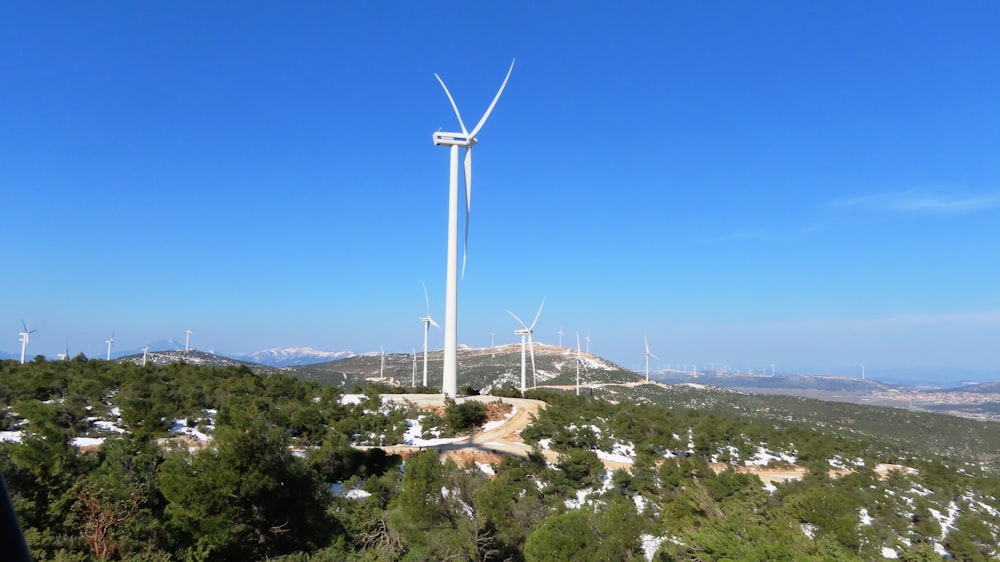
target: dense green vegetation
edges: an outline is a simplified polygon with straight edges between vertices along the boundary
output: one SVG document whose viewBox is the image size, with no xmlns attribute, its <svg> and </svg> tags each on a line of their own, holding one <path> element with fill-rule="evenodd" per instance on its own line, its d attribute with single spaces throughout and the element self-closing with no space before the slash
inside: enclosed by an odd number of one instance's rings
<svg viewBox="0 0 1000 562">
<path fill-rule="evenodd" d="M 39 560 L 281 560 L 299 562 L 338 560 L 643 560 L 646 555 L 662 560 L 874 560 L 890 547 L 902 560 L 937 560 L 942 547 L 961 560 L 988 560 L 998 556 L 1000 477 L 949 456 L 919 456 L 898 436 L 821 430 L 804 411 L 801 422 L 780 403 L 774 415 L 711 404 L 652 405 L 646 396 L 617 402 L 553 392 L 533 393 L 549 404 L 521 435 L 537 449 L 525 458 L 505 456 L 486 474 L 476 466 L 461 468 L 429 449 L 403 460 L 376 447 L 402 442 L 408 421 L 421 417 L 423 427 L 454 435 L 482 423 L 486 410 L 476 401 L 448 405 L 441 420 L 407 407 L 385 407 L 374 385 L 353 401 L 344 400 L 340 389 L 282 375 L 257 375 L 245 367 L 210 368 L 184 364 L 143 367 L 77 358 L 71 361 L 0 362 L 0 430 L 17 431 L 21 442 L 0 444 L 0 464 L 32 553 Z M 764 452 L 776 467 L 793 461 L 808 468 L 804 478 L 767 489 L 756 475 L 733 470 Z M 873 469 L 877 463 L 903 460 L 918 472 L 880 478 Z M 635 451 L 629 471 L 607 469 L 602 459 L 619 450 Z M 209 443 L 167 438 L 178 425 L 213 435 Z M 72 442 L 80 436 L 108 437 L 97 450 L 82 453 Z M 543 447 L 558 452 L 558 461 L 546 462 Z"/>
</svg>

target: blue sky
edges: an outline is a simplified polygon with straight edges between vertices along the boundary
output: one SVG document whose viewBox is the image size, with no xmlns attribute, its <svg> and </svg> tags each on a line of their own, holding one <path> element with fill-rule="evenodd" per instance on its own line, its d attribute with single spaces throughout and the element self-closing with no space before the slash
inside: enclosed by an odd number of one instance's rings
<svg viewBox="0 0 1000 562">
<path fill-rule="evenodd" d="M 429 286 L 433 317 L 444 319 L 448 149 L 432 145 L 431 132 L 459 128 L 433 72 L 444 78 L 468 124 L 478 121 L 515 56 L 517 66 L 476 147 L 468 267 L 459 288 L 459 342 L 476 346 L 517 341 L 507 309 L 529 318 L 545 297 L 536 340 L 556 344 L 556 332 L 591 334 L 591 351 L 632 368 L 641 365 L 644 333 L 661 366 L 682 364 L 843 374 L 913 366 L 1000 371 L 1000 220 L 1000 88 L 998 6 L 992 3 L 906 2 L 627 2 L 299 2 L 48 3 L 6 2 L 0 9 L 0 190 L 3 206 L 4 274 L 0 279 L 0 321 L 9 331 L 0 350 L 17 353 L 21 318 L 35 327 L 28 355 L 81 351 L 99 357 L 112 330 L 122 351 L 192 331 L 192 346 L 224 353 L 250 352 L 274 346 L 310 346 L 326 350 L 407 352 L 422 345 L 423 281 Z M 442 333 L 432 330 L 431 346 L 441 348 Z"/>
</svg>

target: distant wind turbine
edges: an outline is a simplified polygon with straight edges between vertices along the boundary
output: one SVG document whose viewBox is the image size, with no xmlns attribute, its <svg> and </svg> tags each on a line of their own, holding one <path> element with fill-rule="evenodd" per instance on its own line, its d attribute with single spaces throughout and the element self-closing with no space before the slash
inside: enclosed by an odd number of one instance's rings
<svg viewBox="0 0 1000 562">
<path fill-rule="evenodd" d="M 380 380 L 384 380 L 384 373 L 385 355 L 384 348 L 380 345 L 381 354 L 380 369 Z"/>
<path fill-rule="evenodd" d="M 465 262 L 467 254 L 469 217 L 471 210 L 472 172 L 472 148 L 477 142 L 476 136 L 493 110 L 508 81 L 514 65 L 513 61 L 498 92 L 478 123 L 471 132 L 467 131 L 456 104 L 440 76 L 435 76 L 445 91 L 458 119 L 462 133 L 433 132 L 433 141 L 436 146 L 450 146 L 448 234 L 446 282 L 446 301 L 442 393 L 447 396 L 455 397 L 457 393 L 457 361 L 458 279 L 457 254 L 458 236 L 458 163 L 459 147 L 466 147 L 464 162 L 466 197 L 466 224 L 462 271 L 464 278 Z"/>
<path fill-rule="evenodd" d="M 22 325 L 24 331 L 19 333 L 19 340 L 21 344 L 21 352 L 20 363 L 24 365 L 25 361 L 26 349 L 30 338 L 30 334 L 31 334 L 38 330 L 28 329 L 28 324 L 22 319 Z"/>
<path fill-rule="evenodd" d="M 589 347 L 591 339 L 589 334 L 589 332 L 585 338 L 586 344 L 586 351 L 589 355 L 590 354 L 589 349 Z"/>
<path fill-rule="evenodd" d="M 861 369 L 862 379 L 864 382 L 865 378 L 865 368 L 863 363 L 861 365 Z M 23 358 L 22 361 L 23 363 Z"/>
<path fill-rule="evenodd" d="M 648 340 L 644 334 L 645 352 L 645 374 L 646 382 L 649 382 L 649 358 L 652 357 L 659 359 L 656 355 L 651 352 L 648 344 Z"/>
<path fill-rule="evenodd" d="M 142 362 L 142 366 L 146 366 L 147 360 L 147 356 L 149 347 L 147 346 L 142 349 L 143 353 Z"/>
<path fill-rule="evenodd" d="M 522 395 L 526 390 L 526 366 L 525 347 L 526 339 L 529 346 L 532 364 L 533 380 L 533 387 L 536 386 L 535 360 L 534 356 L 532 335 L 534 327 L 537 322 L 544 304 L 544 299 L 543 299 L 533 321 L 529 327 L 518 317 L 508 309 L 507 311 L 522 327 L 522 329 L 515 330 L 513 334 L 521 336 L 521 389 Z"/>
<path fill-rule="evenodd" d="M 561 326 L 559 330 L 557 333 L 557 334 L 559 337 L 559 342 L 558 347 L 562 348 L 562 343 L 563 331 Z"/>
<path fill-rule="evenodd" d="M 418 319 L 424 324 L 423 366 L 423 386 L 428 386 L 428 337 L 429 327 L 432 325 L 440 329 L 440 326 L 431 318 L 428 293 L 427 292 L 426 285 L 422 283 L 425 295 L 426 312 L 426 316 Z"/>
<path fill-rule="evenodd" d="M 114 340 L 114 330 L 110 338 L 105 342 L 107 345 L 107 360 L 110 361 L 111 357 L 111 353 Z"/>
<path fill-rule="evenodd" d="M 185 332 L 186 336 L 185 343 L 185 352 L 189 352 L 189 340 L 190 336 L 193 332 L 189 329 L 188 328 Z"/>
<path fill-rule="evenodd" d="M 417 357 L 416 352 L 414 347 L 413 352 L 413 358 L 411 380 L 411 388 L 415 387 L 415 381 L 417 366 Z"/>
</svg>

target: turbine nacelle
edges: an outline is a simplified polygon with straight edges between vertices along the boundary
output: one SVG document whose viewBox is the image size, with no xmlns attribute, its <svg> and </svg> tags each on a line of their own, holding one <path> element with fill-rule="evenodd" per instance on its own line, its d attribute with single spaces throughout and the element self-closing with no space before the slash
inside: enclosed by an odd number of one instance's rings
<svg viewBox="0 0 1000 562">
<path fill-rule="evenodd" d="M 470 148 L 476 144 L 477 140 L 467 134 L 462 133 L 435 132 L 433 135 L 434 144 L 438 146 L 457 146 L 468 147 Z"/>
</svg>

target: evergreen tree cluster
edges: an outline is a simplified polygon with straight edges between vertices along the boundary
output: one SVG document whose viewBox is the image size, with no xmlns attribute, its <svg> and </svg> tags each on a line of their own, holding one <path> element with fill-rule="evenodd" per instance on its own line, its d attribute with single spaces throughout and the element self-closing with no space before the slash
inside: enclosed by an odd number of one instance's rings
<svg viewBox="0 0 1000 562">
<path fill-rule="evenodd" d="M 772 424 L 714 413 L 544 393 L 534 395 L 548 403 L 521 436 L 537 448 L 525 458 L 503 456 L 486 475 L 478 466 L 460 467 L 428 449 L 403 459 L 377 447 L 401 443 L 408 420 L 421 414 L 406 408 L 383 407 L 378 388 L 370 388 L 355 404 L 342 400 L 341 390 L 280 375 L 258 375 L 242 367 L 212 368 L 183 364 L 143 367 L 79 358 L 70 361 L 0 362 L 0 430 L 21 432 L 20 442 L 0 444 L 0 465 L 32 554 L 38 560 L 283 560 L 287 562 L 425 560 L 876 560 L 890 547 L 902 560 L 938 560 L 945 550 L 959 560 L 989 560 L 998 556 L 1000 477 L 959 470 L 937 459 L 915 464 L 916 473 L 893 472 L 884 480 L 871 467 L 886 460 L 872 443 L 819 433 L 793 423 Z M 790 452 L 809 469 L 803 478 L 767 489 L 756 475 L 735 470 L 741 461 L 763 448 Z M 485 412 L 480 402 L 449 404 L 439 424 L 446 431 L 459 434 L 483 422 Z M 166 439 L 177 419 L 213 434 L 205 446 Z M 608 470 L 602 457 L 623 443 L 636 452 L 629 469 Z M 97 451 L 81 452 L 72 442 L 77 436 L 107 437 Z M 830 459 L 852 459 L 849 473 L 830 475 Z M 113 432 L 98 420 L 115 420 L 125 433 Z M 554 463 L 546 460 L 544 446 L 559 455 Z M 939 524 L 944 512 L 954 515 L 946 526 Z"/>
</svg>

